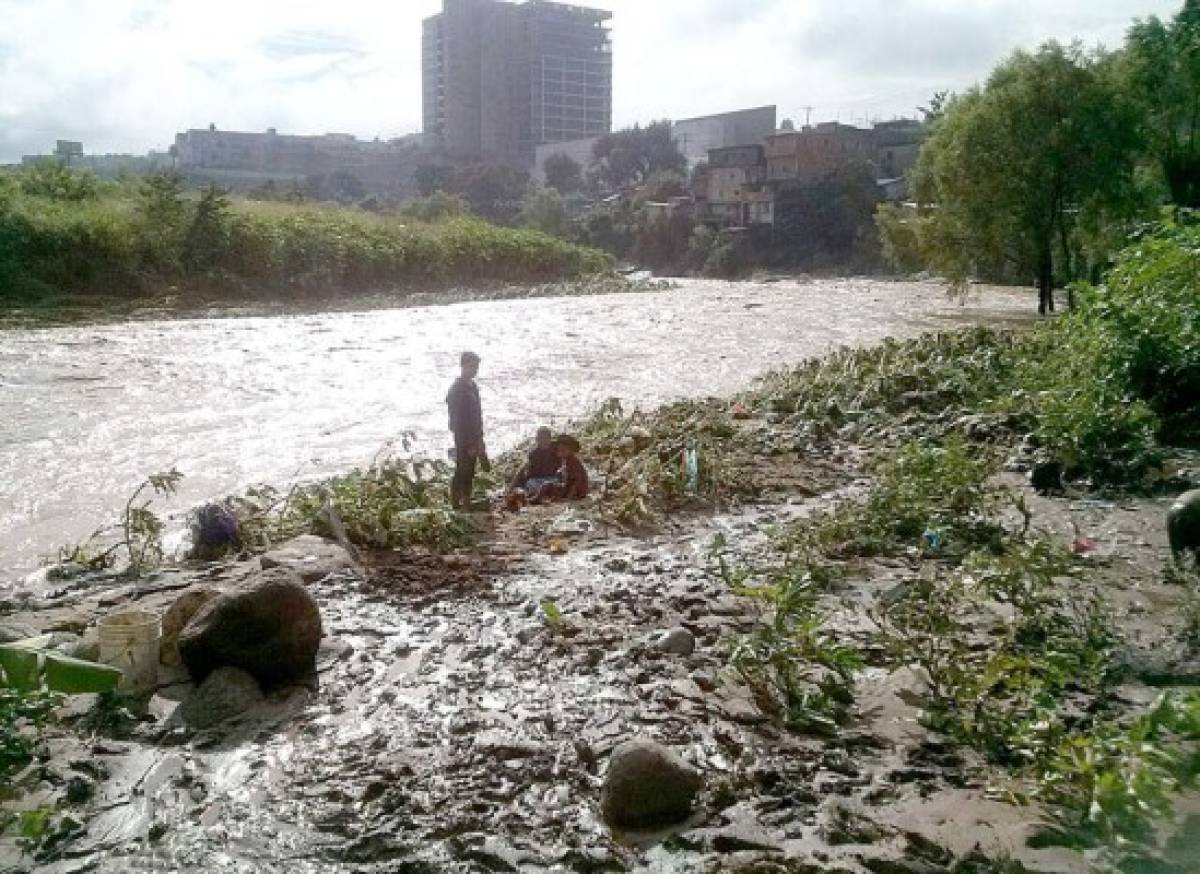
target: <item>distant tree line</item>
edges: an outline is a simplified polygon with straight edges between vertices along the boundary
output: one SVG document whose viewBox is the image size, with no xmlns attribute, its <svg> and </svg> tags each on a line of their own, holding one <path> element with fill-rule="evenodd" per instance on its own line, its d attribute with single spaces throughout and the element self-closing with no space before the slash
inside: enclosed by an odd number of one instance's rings
<svg viewBox="0 0 1200 874">
<path fill-rule="evenodd" d="M 1157 218 L 1164 203 L 1178 210 L 1200 209 L 1200 0 L 1189 0 L 1169 22 L 1154 17 L 1134 22 L 1122 50 L 1111 52 L 1049 42 L 1034 52 L 1018 51 L 996 68 L 984 84 L 954 96 L 939 95 L 927 112 L 928 135 L 910 179 L 916 215 L 889 206 L 877 216 L 886 255 L 899 269 L 934 269 L 962 288 L 972 276 L 999 282 L 1037 283 L 1040 312 L 1054 309 L 1053 288 L 1076 280 L 1098 278 L 1138 224 Z"/>
</svg>

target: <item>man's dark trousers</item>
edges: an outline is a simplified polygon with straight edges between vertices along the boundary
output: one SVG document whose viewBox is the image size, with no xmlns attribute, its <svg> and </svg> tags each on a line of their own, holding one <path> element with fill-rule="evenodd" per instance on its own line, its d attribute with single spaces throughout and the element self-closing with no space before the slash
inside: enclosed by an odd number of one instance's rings
<svg viewBox="0 0 1200 874">
<path fill-rule="evenodd" d="M 453 507 L 457 509 L 469 509 L 473 490 L 473 484 L 477 463 L 477 447 L 473 442 L 465 443 L 456 437 L 455 442 L 455 468 L 451 483 L 451 502 Z"/>
</svg>

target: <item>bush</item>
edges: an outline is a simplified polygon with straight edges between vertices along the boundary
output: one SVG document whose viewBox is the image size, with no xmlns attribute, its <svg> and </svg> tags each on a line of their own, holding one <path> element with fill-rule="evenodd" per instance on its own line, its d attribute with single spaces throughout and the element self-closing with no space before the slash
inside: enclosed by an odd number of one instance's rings
<svg viewBox="0 0 1200 874">
<path fill-rule="evenodd" d="M 406 202 L 397 213 L 403 217 L 426 222 L 435 222 L 453 218 L 460 218 L 469 215 L 469 209 L 462 197 L 436 190 L 432 195 Z"/>
<path fill-rule="evenodd" d="M 538 188 L 526 194 L 517 222 L 524 227 L 534 229 L 555 237 L 564 237 L 567 231 L 567 217 L 559 192 L 553 188 Z"/>
<path fill-rule="evenodd" d="M 36 163 L 21 175 L 19 184 L 21 191 L 28 196 L 44 198 L 50 200 L 77 203 L 96 199 L 100 188 L 96 178 L 91 172 L 74 171 L 53 159 Z"/>
<path fill-rule="evenodd" d="M 880 238 L 883 258 L 892 268 L 903 274 L 914 274 L 924 269 L 925 260 L 920 249 L 919 235 L 915 224 L 916 216 L 906 217 L 901 207 L 890 203 L 883 203 L 877 209 L 875 218 Z"/>
<path fill-rule="evenodd" d="M 441 193 L 408 205 L 397 218 L 354 209 L 236 200 L 214 188 L 192 197 L 173 174 L 157 174 L 133 186 L 109 186 L 91 200 L 79 202 L 25 192 L 48 190 L 44 170 L 27 186 L 28 171 L 0 175 L 0 294 L 7 297 L 111 292 L 128 295 L 170 283 L 203 281 L 207 291 L 243 293 L 249 286 L 269 292 L 305 293 L 432 282 L 547 281 L 609 272 L 612 260 L 602 253 L 530 230 L 501 228 L 468 216 L 462 199 Z"/>
<path fill-rule="evenodd" d="M 1024 339 L 1017 350 L 1021 358 L 1020 369 L 1014 374 L 1011 394 L 1000 403 L 1032 415 L 1040 445 L 1055 454 L 1069 470 L 1092 477 L 1097 483 L 1132 484 L 1142 479 L 1147 471 L 1161 461 L 1157 438 L 1159 419 L 1104 358 L 1110 340 L 1104 328 L 1081 313 L 1045 327 Z"/>
<path fill-rule="evenodd" d="M 643 210 L 639 217 L 637 234 L 633 244 L 632 259 L 641 266 L 659 271 L 672 272 L 680 269 L 687 257 L 692 229 L 691 217 L 682 211 L 660 212 Z"/>
<path fill-rule="evenodd" d="M 12 776 L 32 759 L 41 741 L 42 727 L 52 719 L 53 710 L 61 702 L 58 695 L 41 691 L 22 691 L 0 684 L 0 789 L 7 789 Z"/>
<path fill-rule="evenodd" d="M 704 263 L 703 272 L 705 276 L 721 278 L 734 278 L 744 269 L 744 263 L 735 241 L 727 235 L 719 235 L 708 256 Z"/>
<path fill-rule="evenodd" d="M 1200 421 L 1200 339 L 1200 226 L 1165 225 L 1123 250 L 1101 288 L 1081 288 L 1079 320 L 1091 326 L 1098 336 L 1095 352 L 1101 375 L 1124 386 L 1160 418 L 1163 435 L 1167 439 L 1187 437 L 1194 441 Z"/>
</svg>

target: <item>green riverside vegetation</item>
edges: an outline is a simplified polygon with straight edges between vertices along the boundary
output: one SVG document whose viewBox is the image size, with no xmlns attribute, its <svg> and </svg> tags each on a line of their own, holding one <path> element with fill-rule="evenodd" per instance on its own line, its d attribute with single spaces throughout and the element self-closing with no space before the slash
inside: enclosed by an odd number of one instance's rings
<svg viewBox="0 0 1200 874">
<path fill-rule="evenodd" d="M 180 287 L 216 297 L 295 297 L 353 290 L 413 289 L 446 284 L 547 281 L 610 272 L 612 259 L 602 253 L 530 230 L 501 227 L 450 211 L 386 216 L 357 209 L 240 200 L 212 187 L 196 195 L 184 191 L 177 177 L 167 174 L 113 184 L 49 163 L 0 175 L 0 303 L 18 303 L 61 296 L 102 294 L 131 297 Z"/>
</svg>

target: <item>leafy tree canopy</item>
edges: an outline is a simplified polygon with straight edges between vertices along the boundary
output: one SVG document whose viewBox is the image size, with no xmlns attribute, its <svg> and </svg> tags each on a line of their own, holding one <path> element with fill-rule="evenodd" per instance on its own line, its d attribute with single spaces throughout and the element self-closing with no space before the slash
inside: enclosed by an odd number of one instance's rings
<svg viewBox="0 0 1200 874">
<path fill-rule="evenodd" d="M 1017 52 L 994 71 L 985 85 L 948 100 L 943 114 L 934 121 L 914 174 L 915 194 L 925 210 L 918 227 L 919 243 L 926 261 L 960 286 L 974 273 L 998 279 L 1038 280 L 1041 309 L 1054 308 L 1051 293 L 1055 277 L 1072 278 L 1080 271 L 1079 232 L 1101 213 L 1117 222 L 1142 208 L 1134 171 L 1139 146 L 1135 110 L 1100 70 L 1103 58 L 1085 53 L 1080 47 L 1048 43 L 1035 53 Z"/>
<path fill-rule="evenodd" d="M 671 121 L 663 120 L 653 122 L 644 127 L 638 125 L 602 136 L 594 146 L 591 176 L 600 186 L 612 190 L 641 184 L 653 173 L 667 171 L 685 174 L 688 162 L 673 138 Z"/>
<path fill-rule="evenodd" d="M 1130 31 L 1125 52 L 1118 65 L 1131 95 L 1138 103 L 1148 151 L 1159 162 L 1173 201 L 1177 204 L 1192 208 L 1200 208 L 1200 0 L 1187 0 L 1183 8 L 1169 24 L 1155 17 L 1136 21 Z"/>
<path fill-rule="evenodd" d="M 562 194 L 572 193 L 582 189 L 584 182 L 582 165 L 568 155 L 561 153 L 556 153 L 551 155 L 545 160 L 543 168 L 547 185 Z"/>
</svg>

